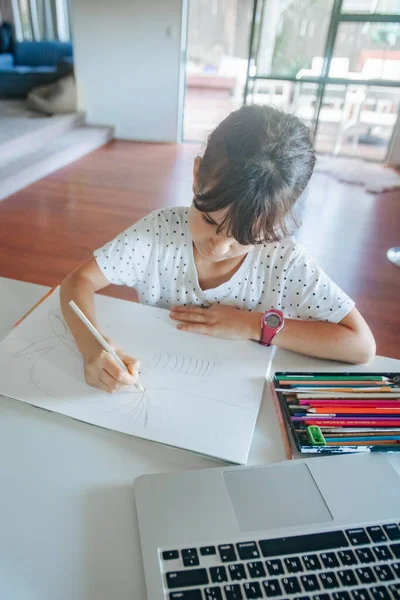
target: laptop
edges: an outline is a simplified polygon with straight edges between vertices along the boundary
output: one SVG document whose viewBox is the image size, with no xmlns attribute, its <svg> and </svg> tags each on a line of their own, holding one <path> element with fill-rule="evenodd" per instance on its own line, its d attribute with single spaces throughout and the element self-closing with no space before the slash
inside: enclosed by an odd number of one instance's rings
<svg viewBox="0 0 400 600">
<path fill-rule="evenodd" d="M 400 476 L 387 454 L 332 456 L 284 462 L 279 464 L 256 467 L 224 467 L 193 471 L 143 476 L 136 479 L 134 486 L 148 600 L 228 600 L 268 598 L 356 600 L 400 598 Z"/>
</svg>

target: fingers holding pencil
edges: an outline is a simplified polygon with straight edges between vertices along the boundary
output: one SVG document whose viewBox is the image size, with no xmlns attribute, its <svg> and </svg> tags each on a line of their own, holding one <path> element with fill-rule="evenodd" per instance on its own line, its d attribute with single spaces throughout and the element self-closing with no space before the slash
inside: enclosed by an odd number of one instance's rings
<svg viewBox="0 0 400 600">
<path fill-rule="evenodd" d="M 134 388 L 138 385 L 138 372 L 139 362 L 135 359 L 118 350 L 115 352 L 126 366 L 123 369 L 115 360 L 113 355 L 109 352 L 99 348 L 99 351 L 90 356 L 84 356 L 84 368 L 86 381 L 90 386 L 99 388 L 109 393 L 114 393 L 120 391 L 126 391 Z"/>
</svg>

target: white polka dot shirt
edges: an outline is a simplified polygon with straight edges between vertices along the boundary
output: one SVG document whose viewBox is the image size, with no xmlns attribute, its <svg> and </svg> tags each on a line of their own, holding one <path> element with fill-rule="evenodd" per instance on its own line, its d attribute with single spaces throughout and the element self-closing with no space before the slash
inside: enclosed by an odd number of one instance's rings
<svg viewBox="0 0 400 600">
<path fill-rule="evenodd" d="M 213 289 L 202 290 L 199 284 L 193 254 L 193 246 L 188 225 L 188 207 L 174 207 L 153 212 L 138 222 L 94 253 L 98 266 L 110 283 L 135 287 L 141 303 L 166 308 L 176 305 L 191 305 L 208 306 L 215 303 L 235 306 L 242 309 L 262 311 L 272 308 L 281 309 L 287 318 L 324 320 L 337 323 L 354 307 L 354 303 L 316 264 L 306 251 L 290 237 L 281 242 L 257 246 L 250 250 L 240 267 L 230 280 Z"/>
</svg>

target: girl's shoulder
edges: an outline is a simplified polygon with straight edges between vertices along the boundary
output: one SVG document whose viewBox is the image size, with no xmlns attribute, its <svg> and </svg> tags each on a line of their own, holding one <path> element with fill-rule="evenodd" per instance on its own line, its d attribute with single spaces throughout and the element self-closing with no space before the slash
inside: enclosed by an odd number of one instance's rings
<svg viewBox="0 0 400 600">
<path fill-rule="evenodd" d="M 161 209 L 156 210 L 151 213 L 147 216 L 147 219 L 155 221 L 159 223 L 168 224 L 169 227 L 173 227 L 175 225 L 187 225 L 188 221 L 188 217 L 189 207 L 180 206 L 178 207 L 169 207 Z"/>
<path fill-rule="evenodd" d="M 278 242 L 273 242 L 266 244 L 257 247 L 260 258 L 268 262 L 282 261 L 286 263 L 290 262 L 299 257 L 303 249 L 296 242 L 293 237 L 288 237 Z"/>
<path fill-rule="evenodd" d="M 182 231 L 187 230 L 188 220 L 188 207 L 167 207 L 169 208 L 160 209 L 153 211 L 132 225 L 126 230 L 126 234 L 130 237 L 134 238 L 138 236 L 141 238 L 147 238 L 167 234 L 173 237 L 179 232 L 180 235 Z"/>
</svg>

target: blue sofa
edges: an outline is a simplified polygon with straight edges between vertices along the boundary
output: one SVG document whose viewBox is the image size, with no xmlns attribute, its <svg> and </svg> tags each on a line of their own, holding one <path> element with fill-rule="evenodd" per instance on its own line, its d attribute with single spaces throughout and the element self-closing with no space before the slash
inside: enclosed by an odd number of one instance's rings
<svg viewBox="0 0 400 600">
<path fill-rule="evenodd" d="M 62 77 L 72 72 L 73 68 L 73 52 L 71 43 L 53 41 L 49 42 L 13 42 L 13 54 L 4 53 L 0 55 L 0 98 L 25 98 L 32 88 L 52 83 Z"/>
</svg>

